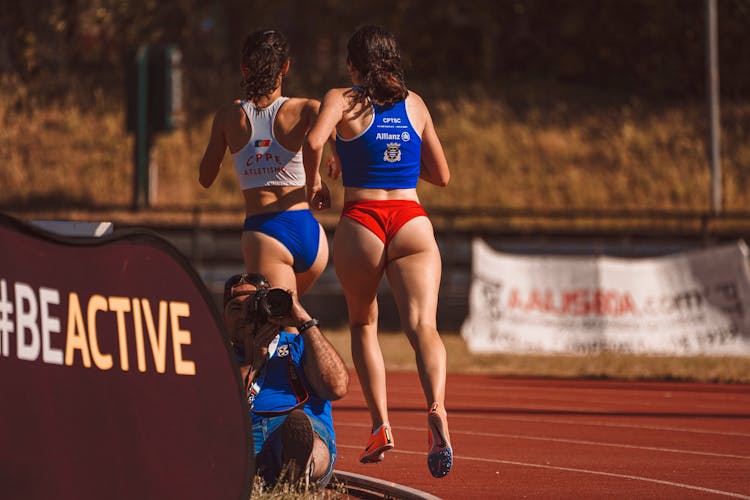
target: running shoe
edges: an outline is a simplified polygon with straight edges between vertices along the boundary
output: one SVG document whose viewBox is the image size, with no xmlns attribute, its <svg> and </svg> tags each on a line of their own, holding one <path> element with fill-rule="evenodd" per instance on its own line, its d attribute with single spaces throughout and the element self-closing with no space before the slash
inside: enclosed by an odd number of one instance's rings
<svg viewBox="0 0 750 500">
<path fill-rule="evenodd" d="M 451 470 L 453 459 L 453 452 L 447 437 L 447 427 L 443 417 L 437 411 L 439 408 L 439 403 L 433 403 L 428 415 L 428 443 L 429 449 L 427 457 L 427 462 L 430 472 L 434 477 L 439 478 L 446 476 Z"/>
<path fill-rule="evenodd" d="M 360 463 L 373 463 L 382 461 L 384 458 L 384 452 L 394 448 L 394 442 L 390 425 L 386 423 L 382 425 L 372 433 L 364 450 L 360 456 Z"/>
<path fill-rule="evenodd" d="M 282 446 L 281 450 L 282 460 L 282 470 L 286 472 L 286 478 L 293 483 L 302 482 L 306 490 L 309 486 L 311 477 L 314 467 L 312 456 L 313 445 L 315 436 L 311 420 L 303 410 L 297 409 L 289 413 L 281 428 L 281 436 Z"/>
</svg>

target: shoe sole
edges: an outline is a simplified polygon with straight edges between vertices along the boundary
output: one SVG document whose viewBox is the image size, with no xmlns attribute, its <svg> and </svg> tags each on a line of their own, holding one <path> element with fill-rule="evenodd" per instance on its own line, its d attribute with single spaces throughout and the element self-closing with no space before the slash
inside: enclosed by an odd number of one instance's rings
<svg viewBox="0 0 750 500">
<path fill-rule="evenodd" d="M 305 474 L 305 487 L 309 486 L 309 478 L 306 473 L 310 468 L 314 439 L 314 432 L 310 418 L 301 410 L 294 410 L 288 416 L 282 425 L 281 433 L 282 449 L 282 468 L 286 470 L 288 479 L 295 483 Z"/>
<path fill-rule="evenodd" d="M 372 450 L 360 456 L 360 462 L 364 464 L 369 463 L 376 463 L 380 462 L 384 460 L 384 452 L 393 449 L 394 445 L 392 437 L 392 431 L 389 426 L 386 431 L 386 432 L 390 442 Z"/>
<path fill-rule="evenodd" d="M 443 477 L 449 473 L 452 467 L 453 456 L 452 449 L 449 445 L 446 436 L 443 419 L 436 413 L 430 413 L 428 416 L 428 425 L 430 434 L 432 438 L 432 446 L 428 453 L 427 460 L 429 470 L 433 477 L 439 478 Z"/>
<path fill-rule="evenodd" d="M 360 462 L 364 464 L 369 463 L 377 463 L 383 461 L 385 457 L 384 452 L 392 449 L 395 447 L 391 444 L 377 448 L 371 452 L 364 456 L 360 457 Z"/>
</svg>

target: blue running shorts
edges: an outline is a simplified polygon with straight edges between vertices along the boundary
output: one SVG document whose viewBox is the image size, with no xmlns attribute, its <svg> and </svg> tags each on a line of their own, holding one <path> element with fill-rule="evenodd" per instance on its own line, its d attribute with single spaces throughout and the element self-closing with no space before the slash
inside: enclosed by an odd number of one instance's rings
<svg viewBox="0 0 750 500">
<path fill-rule="evenodd" d="M 301 273 L 307 271 L 315 261 L 319 249 L 320 225 L 308 209 L 303 209 L 253 215 L 246 218 L 243 227 L 243 231 L 253 231 L 265 234 L 281 242 L 291 253 L 294 261 L 293 268 L 295 273 Z"/>
</svg>

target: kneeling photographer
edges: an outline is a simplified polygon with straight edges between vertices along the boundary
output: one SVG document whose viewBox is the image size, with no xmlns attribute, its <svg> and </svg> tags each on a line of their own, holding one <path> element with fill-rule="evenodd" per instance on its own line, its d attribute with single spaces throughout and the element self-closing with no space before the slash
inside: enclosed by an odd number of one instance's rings
<svg viewBox="0 0 750 500">
<path fill-rule="evenodd" d="M 225 284 L 223 303 L 225 323 L 241 370 L 251 411 L 257 474 L 270 486 L 283 479 L 323 488 L 330 480 L 336 458 L 336 449 L 330 401 L 344 397 L 348 388 L 348 372 L 345 364 L 335 349 L 319 330 L 317 321 L 303 308 L 295 294 L 271 286 L 263 275 L 250 273 L 232 276 Z M 289 327 L 295 328 L 298 333 L 287 331 Z"/>
</svg>

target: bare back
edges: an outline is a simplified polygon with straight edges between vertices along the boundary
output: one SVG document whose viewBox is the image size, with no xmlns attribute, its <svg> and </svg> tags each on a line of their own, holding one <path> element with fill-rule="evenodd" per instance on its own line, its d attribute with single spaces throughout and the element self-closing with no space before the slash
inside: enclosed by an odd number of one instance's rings
<svg viewBox="0 0 750 500">
<path fill-rule="evenodd" d="M 238 100 L 218 110 L 214 119 L 210 141 L 201 164 L 201 183 L 207 187 L 215 180 L 224 155 L 227 149 L 233 155 L 245 147 L 252 135 L 252 128 Z M 312 125 L 319 107 L 319 102 L 313 99 L 297 98 L 290 98 L 279 107 L 273 127 L 274 137 L 279 144 L 289 151 L 300 151 L 307 132 Z M 307 208 L 304 186 L 265 186 L 243 190 L 246 215 Z M 273 103 L 274 94 L 263 101 L 257 105 Z"/>
</svg>

